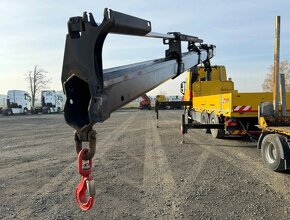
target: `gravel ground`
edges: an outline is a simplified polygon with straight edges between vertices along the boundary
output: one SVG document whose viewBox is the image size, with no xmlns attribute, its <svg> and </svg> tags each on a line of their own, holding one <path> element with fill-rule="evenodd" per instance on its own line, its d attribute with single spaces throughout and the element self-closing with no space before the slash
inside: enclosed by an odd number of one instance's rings
<svg viewBox="0 0 290 220">
<path fill-rule="evenodd" d="M 156 128 L 154 111 L 120 110 L 113 114 L 110 119 L 103 123 L 94 126 L 98 134 L 96 155 L 93 161 L 93 174 L 97 187 L 94 207 L 89 212 L 83 212 L 78 209 L 74 197 L 74 189 L 81 179 L 77 172 L 76 154 L 73 139 L 73 129 L 66 125 L 62 114 L 56 115 L 35 115 L 4 117 L 0 115 L 0 147 L 1 151 L 0 168 L 0 219 L 160 219 L 290 219 L 290 178 L 289 173 L 276 173 L 269 170 L 263 165 L 255 143 L 239 138 L 228 138 L 221 140 L 214 140 L 210 134 L 204 134 L 200 131 L 190 130 L 185 139 L 185 144 L 180 144 L 181 139 L 180 130 L 180 120 L 181 110 L 161 111 L 159 124 L 160 128 Z"/>
</svg>

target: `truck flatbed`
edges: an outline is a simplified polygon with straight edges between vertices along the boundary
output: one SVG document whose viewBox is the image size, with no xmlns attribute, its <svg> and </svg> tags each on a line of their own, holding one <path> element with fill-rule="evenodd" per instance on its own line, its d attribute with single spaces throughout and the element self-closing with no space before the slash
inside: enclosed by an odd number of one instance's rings
<svg viewBox="0 0 290 220">
<path fill-rule="evenodd" d="M 286 135 L 290 135 L 290 117 L 284 117 L 281 116 L 277 117 L 260 117 L 259 120 L 259 125 L 258 127 L 264 131 L 270 133 L 277 133 Z"/>
</svg>

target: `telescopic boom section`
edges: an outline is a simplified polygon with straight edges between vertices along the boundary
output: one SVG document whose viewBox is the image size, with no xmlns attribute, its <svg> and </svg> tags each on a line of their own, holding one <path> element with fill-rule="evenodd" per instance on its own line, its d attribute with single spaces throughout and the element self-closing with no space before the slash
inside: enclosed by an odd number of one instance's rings
<svg viewBox="0 0 290 220">
<path fill-rule="evenodd" d="M 111 116 L 109 114 L 145 93 L 153 89 L 167 80 L 176 77 L 183 72 L 201 63 L 208 62 L 214 55 L 215 46 L 206 44 L 202 44 L 202 40 L 197 37 L 182 34 L 177 32 L 173 32 L 166 34 L 160 34 L 151 32 L 151 25 L 150 21 L 117 12 L 109 9 L 105 9 L 103 21 L 99 24 L 96 23 L 91 13 L 84 13 L 83 17 L 73 17 L 68 20 L 68 32 L 66 40 L 62 74 L 62 83 L 67 99 L 65 106 L 65 121 L 76 130 L 80 141 L 88 141 L 88 135 L 95 123 L 104 121 Z M 160 38 L 163 38 L 163 43 L 169 46 L 165 53 L 164 58 L 103 70 L 102 63 L 102 48 L 105 39 L 108 33 Z M 188 51 L 183 53 L 181 50 L 181 42 L 188 42 Z"/>
</svg>

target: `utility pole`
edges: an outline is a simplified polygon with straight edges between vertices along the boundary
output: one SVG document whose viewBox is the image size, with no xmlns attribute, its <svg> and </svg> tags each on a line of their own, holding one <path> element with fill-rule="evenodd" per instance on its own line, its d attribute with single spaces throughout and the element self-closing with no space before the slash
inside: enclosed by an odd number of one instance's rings
<svg viewBox="0 0 290 220">
<path fill-rule="evenodd" d="M 280 51 L 280 16 L 276 16 L 275 21 L 275 29 L 274 48 L 274 79 L 273 98 L 274 112 L 274 116 L 277 117 L 279 113 L 279 95 L 280 85 L 279 87 L 280 81 L 279 67 Z"/>
</svg>

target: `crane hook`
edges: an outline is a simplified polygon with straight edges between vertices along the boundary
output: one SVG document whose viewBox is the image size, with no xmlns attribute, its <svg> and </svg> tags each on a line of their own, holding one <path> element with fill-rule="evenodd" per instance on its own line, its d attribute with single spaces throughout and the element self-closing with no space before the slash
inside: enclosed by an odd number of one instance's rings
<svg viewBox="0 0 290 220">
<path fill-rule="evenodd" d="M 83 158 L 84 154 L 89 150 L 85 148 L 79 152 L 78 157 L 78 171 L 81 176 L 82 176 L 82 180 L 81 181 L 76 188 L 75 193 L 76 199 L 79 207 L 84 211 L 85 211 L 89 210 L 92 206 L 94 201 L 95 191 L 95 186 L 93 178 L 89 175 L 92 173 L 92 159 L 89 160 L 88 163 L 83 163 Z"/>
</svg>

